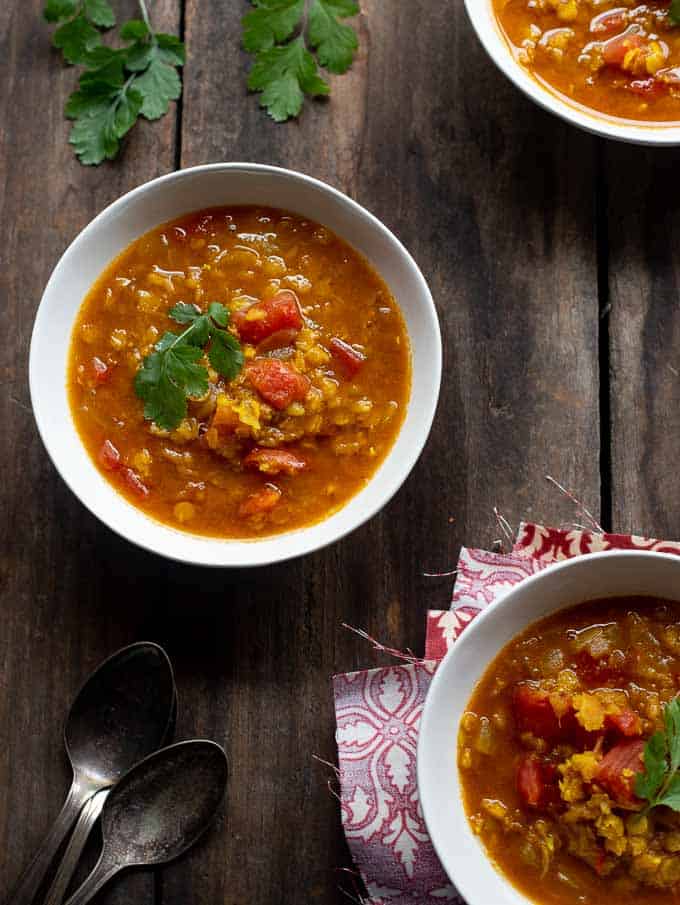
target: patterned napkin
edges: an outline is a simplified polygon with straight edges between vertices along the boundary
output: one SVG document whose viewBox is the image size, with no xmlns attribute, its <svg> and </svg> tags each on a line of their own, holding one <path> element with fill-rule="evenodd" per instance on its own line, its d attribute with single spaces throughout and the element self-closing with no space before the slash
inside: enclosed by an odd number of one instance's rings
<svg viewBox="0 0 680 905">
<path fill-rule="evenodd" d="M 342 822 L 349 846 L 369 897 L 365 905 L 414 905 L 422 903 L 462 902 L 439 863 L 427 833 L 419 803 L 416 781 L 416 750 L 420 718 L 429 684 L 440 660 L 473 618 L 523 579 L 557 561 L 580 555 L 611 549 L 652 550 L 680 555 L 680 543 L 653 540 L 635 536 L 549 528 L 533 524 L 523 524 L 509 555 L 465 548 L 460 552 L 451 608 L 446 611 L 430 611 L 427 616 L 426 659 L 399 665 L 335 676 L 334 683 Z"/>
</svg>

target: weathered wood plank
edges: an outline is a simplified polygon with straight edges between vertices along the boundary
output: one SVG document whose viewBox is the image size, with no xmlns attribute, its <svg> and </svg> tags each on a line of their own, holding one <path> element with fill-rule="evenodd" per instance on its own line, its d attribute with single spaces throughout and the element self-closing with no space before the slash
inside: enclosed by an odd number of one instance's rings
<svg viewBox="0 0 680 905">
<path fill-rule="evenodd" d="M 90 669 L 114 649 L 151 631 L 130 593 L 102 601 L 99 594 L 103 578 L 123 588 L 127 569 L 144 558 L 129 548 L 116 548 L 117 561 L 101 564 L 101 552 L 109 544 L 109 533 L 96 524 L 59 480 L 39 440 L 31 415 L 26 376 L 28 346 L 33 318 L 44 285 L 63 248 L 101 208 L 138 183 L 174 167 L 175 114 L 158 123 L 135 128 L 119 161 L 96 169 L 80 167 L 67 143 L 68 127 L 62 113 L 65 99 L 76 83 L 76 70 L 65 68 L 49 43 L 49 31 L 42 19 L 40 0 L 25 0 L 0 7 L 0 83 L 0 218 L 4 226 L 0 260 L 0 281 L 5 339 L 0 349 L 0 446 L 2 450 L 0 541 L 0 724 L 3 742 L 0 757 L 0 901 L 4 899 L 57 813 L 69 781 L 60 728 L 74 691 Z M 154 901 L 151 877 L 138 877 L 128 880 L 104 901 L 146 903 Z M 159 0 L 152 11 L 157 24 L 176 31 L 180 18 L 179 0 Z M 136 14 L 137 4 L 131 0 L 115 3 L 121 16 Z M 144 561 L 151 572 L 157 565 L 152 561 Z"/>
<path fill-rule="evenodd" d="M 514 522 L 525 516 L 557 521 L 573 519 L 573 508 L 542 480 L 547 471 L 575 489 L 596 514 L 599 508 L 598 321 L 594 220 L 594 142 L 535 109 L 502 80 L 476 44 L 460 4 L 434 7 L 425 0 L 364 0 L 360 25 L 362 53 L 351 74 L 335 80 L 331 102 L 310 104 L 299 122 L 275 126 L 244 92 L 246 58 L 238 52 L 239 20 L 246 3 L 188 0 L 185 16 L 189 54 L 182 134 L 182 165 L 219 160 L 250 160 L 287 165 L 321 177 L 356 197 L 392 227 L 414 253 L 432 286 L 445 330 L 446 363 L 441 405 L 430 445 L 402 492 L 378 518 L 335 547 L 301 561 L 255 572 L 224 575 L 171 566 L 157 607 L 165 638 L 177 664 L 182 696 L 180 726 L 185 734 L 208 734 L 226 743 L 233 775 L 226 821 L 189 861 L 163 872 L 163 905 L 183 905 L 188 901 L 240 903 L 344 902 L 336 867 L 349 865 L 336 806 L 311 755 L 334 758 L 332 704 L 328 679 L 332 672 L 377 664 L 378 658 L 338 626 L 344 620 L 398 646 L 420 649 L 425 609 L 447 604 L 449 585 L 424 580 L 422 571 L 450 566 L 461 542 L 488 543 L 497 535 L 491 510 L 495 504 Z"/>
<path fill-rule="evenodd" d="M 678 497 L 677 452 L 680 441 L 680 410 L 677 403 L 680 384 L 680 362 L 677 351 L 680 340 L 679 270 L 676 251 L 680 220 L 670 187 L 678 151 L 609 144 L 606 148 L 603 171 L 608 192 L 609 286 L 609 337 L 611 384 L 611 484 L 613 528 L 670 539 L 680 538 L 680 501 Z"/>
</svg>

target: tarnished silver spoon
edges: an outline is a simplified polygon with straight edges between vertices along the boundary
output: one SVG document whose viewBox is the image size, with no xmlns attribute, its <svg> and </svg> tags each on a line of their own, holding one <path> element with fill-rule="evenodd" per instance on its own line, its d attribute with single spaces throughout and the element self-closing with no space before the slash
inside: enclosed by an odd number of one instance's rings
<svg viewBox="0 0 680 905">
<path fill-rule="evenodd" d="M 66 848 L 61 857 L 61 861 L 52 881 L 44 900 L 43 905 L 62 905 L 64 898 L 77 867 L 90 834 L 100 815 L 111 788 L 106 788 L 99 791 L 87 802 L 81 811 Z M 168 727 L 166 735 L 161 744 L 166 745 L 170 743 L 175 728 L 177 713 L 177 701 L 176 696 L 173 703 L 173 712 L 171 722 Z M 160 747 L 158 744 L 154 750 Z M 144 754 L 154 753 L 150 751 Z"/>
<path fill-rule="evenodd" d="M 101 790 L 112 787 L 130 767 L 164 743 L 172 717 L 176 692 L 172 668 L 165 652 L 156 644 L 141 642 L 122 649 L 107 660 L 90 676 L 77 695 L 67 720 L 64 733 L 65 745 L 73 770 L 73 781 L 63 808 L 39 850 L 23 875 L 16 890 L 8 901 L 8 905 L 32 905 L 50 865 L 86 803 Z"/>
<path fill-rule="evenodd" d="M 153 754 L 132 769 L 110 792 L 102 811 L 103 848 L 99 861 L 89 877 L 65 905 L 86 905 L 115 874 L 128 868 L 160 865 L 179 857 L 195 843 L 215 818 L 225 792 L 228 772 L 226 755 L 221 747 L 212 741 L 192 740 L 178 743 Z"/>
</svg>

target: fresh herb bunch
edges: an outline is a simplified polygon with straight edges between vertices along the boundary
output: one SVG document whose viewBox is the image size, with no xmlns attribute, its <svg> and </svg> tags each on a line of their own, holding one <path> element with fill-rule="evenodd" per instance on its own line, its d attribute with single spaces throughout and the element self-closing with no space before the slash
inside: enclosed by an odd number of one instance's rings
<svg viewBox="0 0 680 905">
<path fill-rule="evenodd" d="M 184 44 L 176 36 L 154 32 L 144 0 L 138 0 L 142 19 L 133 19 L 123 24 L 118 34 L 124 46 L 115 48 L 102 44 L 102 29 L 111 29 L 116 23 L 115 13 L 108 0 L 47 0 L 43 15 L 47 21 L 59 25 L 52 37 L 53 45 L 61 50 L 67 63 L 85 66 L 85 70 L 80 77 L 78 89 L 68 99 L 65 110 L 66 116 L 75 121 L 69 138 L 82 164 L 96 165 L 117 155 L 121 140 L 131 129 L 140 115 L 149 120 L 159 119 L 168 111 L 170 102 L 181 96 L 182 84 L 177 69 L 185 63 Z"/>
<path fill-rule="evenodd" d="M 280 122 L 299 115 L 306 95 L 314 97 L 329 95 L 330 85 L 319 75 L 319 65 L 331 73 L 344 74 L 352 65 L 358 46 L 358 39 L 355 30 L 340 20 L 359 14 L 359 7 L 355 0 L 250 0 L 255 8 L 243 18 L 243 47 L 255 57 L 248 79 L 248 89 L 261 93 L 260 103 L 275 121 Z"/>
<path fill-rule="evenodd" d="M 644 751 L 644 760 L 645 772 L 636 774 L 635 791 L 638 797 L 647 801 L 647 810 L 663 805 L 680 812 L 680 737 L 680 700 L 676 698 L 664 707 L 664 730 L 657 731 L 646 743 Z"/>
<path fill-rule="evenodd" d="M 166 332 L 155 346 L 155 350 L 146 357 L 135 379 L 135 393 L 145 402 L 144 416 L 166 430 L 174 430 L 187 415 L 187 398 L 201 398 L 208 390 L 209 384 L 207 367 L 199 363 L 206 353 L 211 366 L 220 374 L 230 380 L 237 376 L 243 366 L 244 359 L 238 340 L 226 329 L 229 322 L 229 310 L 223 305 L 215 301 L 209 305 L 207 313 L 202 313 L 193 305 L 179 301 L 168 313 L 173 320 L 187 326 L 183 333 Z"/>
</svg>

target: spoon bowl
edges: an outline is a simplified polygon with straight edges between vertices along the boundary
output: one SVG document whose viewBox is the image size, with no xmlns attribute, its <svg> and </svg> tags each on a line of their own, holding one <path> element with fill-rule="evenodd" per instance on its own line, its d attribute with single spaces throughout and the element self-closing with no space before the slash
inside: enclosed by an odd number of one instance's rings
<svg viewBox="0 0 680 905">
<path fill-rule="evenodd" d="M 194 844 L 213 820 L 224 796 L 228 771 L 226 755 L 220 746 L 211 741 L 190 741 L 178 743 L 152 755 L 126 776 L 111 795 L 102 815 L 102 829 L 105 847 L 114 852 L 120 866 L 160 865 L 178 857 Z"/>
<path fill-rule="evenodd" d="M 149 642 L 141 642 L 121 650 L 104 662 L 82 687 L 73 704 L 64 732 L 66 748 L 73 768 L 85 780 L 102 787 L 115 784 L 131 767 L 160 746 L 166 738 L 174 709 L 175 687 L 172 667 L 165 651 L 157 645 Z"/>
<path fill-rule="evenodd" d="M 211 741 L 193 740 L 175 744 L 151 755 L 132 769 L 111 791 L 104 805 L 102 816 L 103 847 L 99 861 L 89 877 L 65 905 L 86 905 L 115 874 L 127 868 L 161 865 L 178 858 L 194 845 L 215 818 L 225 793 L 228 771 L 226 755 L 220 746 Z"/>
<path fill-rule="evenodd" d="M 43 843 L 22 876 L 16 889 L 8 901 L 8 905 L 30 905 L 34 902 L 50 866 L 85 805 L 97 793 L 114 785 L 133 765 L 165 743 L 175 712 L 176 689 L 171 664 L 162 648 L 150 642 L 140 642 L 120 650 L 104 662 L 88 679 L 77 694 L 66 722 L 64 733 L 65 745 L 73 770 L 73 781 L 64 805 Z"/>
</svg>

